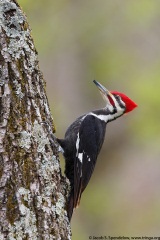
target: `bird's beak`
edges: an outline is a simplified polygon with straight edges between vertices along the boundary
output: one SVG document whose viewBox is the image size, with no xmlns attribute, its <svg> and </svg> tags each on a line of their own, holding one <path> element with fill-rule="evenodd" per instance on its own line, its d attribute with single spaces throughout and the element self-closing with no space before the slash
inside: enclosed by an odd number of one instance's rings
<svg viewBox="0 0 160 240">
<path fill-rule="evenodd" d="M 104 100 L 109 104 L 110 104 L 110 102 L 108 97 L 109 95 L 112 99 L 113 98 L 113 94 L 112 96 L 111 92 L 108 92 L 110 91 L 105 88 L 105 87 L 95 80 L 93 80 L 93 81 L 100 91 L 101 94 Z"/>
</svg>

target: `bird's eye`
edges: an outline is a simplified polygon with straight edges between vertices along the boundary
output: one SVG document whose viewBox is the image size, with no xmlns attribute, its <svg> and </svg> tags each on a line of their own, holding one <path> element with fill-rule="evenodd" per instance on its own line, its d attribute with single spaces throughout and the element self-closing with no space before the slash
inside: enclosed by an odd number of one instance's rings
<svg viewBox="0 0 160 240">
<path fill-rule="evenodd" d="M 118 95 L 115 96 L 116 100 L 121 100 L 121 97 Z"/>
</svg>

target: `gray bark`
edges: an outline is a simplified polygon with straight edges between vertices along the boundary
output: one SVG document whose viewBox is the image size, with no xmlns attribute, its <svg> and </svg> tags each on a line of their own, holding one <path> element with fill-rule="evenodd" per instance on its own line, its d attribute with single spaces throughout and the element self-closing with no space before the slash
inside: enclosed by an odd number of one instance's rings
<svg viewBox="0 0 160 240">
<path fill-rule="evenodd" d="M 52 149 L 50 143 L 48 135 L 48 129 L 40 122 L 48 121 L 54 133 L 53 122 L 49 107 L 45 89 L 45 84 L 42 73 L 39 69 L 37 54 L 33 41 L 30 34 L 30 29 L 24 14 L 15 0 L 0 0 L 0 239 L 30 239 L 34 240 L 39 239 L 70 239 L 71 232 L 65 208 L 69 186 L 67 179 L 62 177 L 59 162 L 56 146 Z"/>
</svg>

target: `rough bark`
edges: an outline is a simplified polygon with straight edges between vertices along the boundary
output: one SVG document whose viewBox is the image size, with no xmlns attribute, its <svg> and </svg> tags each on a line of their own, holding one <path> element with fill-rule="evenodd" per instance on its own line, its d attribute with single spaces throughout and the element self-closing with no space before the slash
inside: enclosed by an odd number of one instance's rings
<svg viewBox="0 0 160 240">
<path fill-rule="evenodd" d="M 46 95 L 44 79 L 38 64 L 37 53 L 32 39 L 30 33 L 30 29 L 24 14 L 15 0 L 0 0 L 0 239 L 30 239 L 34 240 L 39 239 L 70 239 L 70 228 L 65 207 L 68 190 L 68 183 L 64 177 L 62 177 L 59 162 L 56 146 L 52 149 L 49 139 L 47 129 L 41 122 L 47 120 L 54 131 L 53 123 Z"/>
</svg>

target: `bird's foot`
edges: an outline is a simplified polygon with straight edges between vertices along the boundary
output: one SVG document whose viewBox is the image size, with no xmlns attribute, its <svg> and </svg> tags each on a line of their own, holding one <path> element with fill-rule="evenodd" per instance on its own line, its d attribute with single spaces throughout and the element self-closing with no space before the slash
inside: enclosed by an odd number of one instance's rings
<svg viewBox="0 0 160 240">
<path fill-rule="evenodd" d="M 43 124 L 47 127 L 46 128 L 48 133 L 48 137 L 51 145 L 52 150 L 54 151 L 55 147 L 56 148 L 58 152 L 64 153 L 63 149 L 62 148 L 59 143 L 58 144 L 57 137 L 52 133 L 52 129 L 50 125 L 47 121 L 43 121 L 43 122 L 40 123 Z"/>
<path fill-rule="evenodd" d="M 41 122 L 42 125 L 43 123 L 46 127 L 48 133 L 48 137 L 51 145 L 52 150 L 56 149 L 54 148 L 58 149 L 59 148 L 59 144 L 56 137 L 52 132 L 52 129 L 49 122 L 47 121 L 43 121 L 45 122 Z"/>
<path fill-rule="evenodd" d="M 63 149 L 59 144 L 58 151 L 59 153 L 60 151 L 63 155 L 64 151 Z"/>
</svg>

